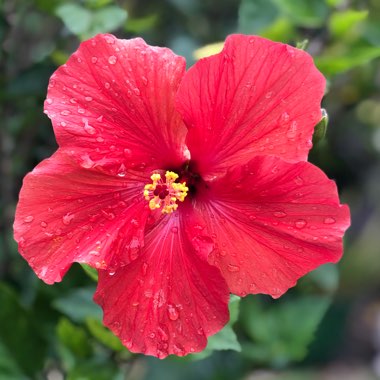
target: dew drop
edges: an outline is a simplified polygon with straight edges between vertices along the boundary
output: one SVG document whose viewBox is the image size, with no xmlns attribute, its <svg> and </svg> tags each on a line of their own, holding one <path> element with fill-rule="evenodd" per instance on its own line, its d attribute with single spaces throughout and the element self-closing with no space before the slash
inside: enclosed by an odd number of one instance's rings
<svg viewBox="0 0 380 380">
<path fill-rule="evenodd" d="M 270 91 L 266 93 L 265 98 L 267 98 L 268 99 L 272 97 L 273 93 L 274 92 Z"/>
<path fill-rule="evenodd" d="M 277 211 L 273 213 L 274 216 L 278 218 L 282 218 L 287 216 L 287 214 L 283 211 Z"/>
<path fill-rule="evenodd" d="M 105 39 L 108 44 L 114 44 L 115 42 L 115 41 L 114 37 L 110 36 L 105 36 Z"/>
<path fill-rule="evenodd" d="M 62 112 L 61 110 L 61 115 L 66 116 L 70 115 L 72 113 L 68 110 L 63 110 Z"/>
<path fill-rule="evenodd" d="M 64 225 L 69 225 L 72 221 L 74 219 L 74 215 L 69 213 L 67 214 L 62 217 L 62 221 Z"/>
<path fill-rule="evenodd" d="M 142 274 L 145 276 L 147 273 L 148 267 L 148 263 L 144 262 L 142 266 Z"/>
<path fill-rule="evenodd" d="M 148 79 L 144 76 L 141 77 L 141 78 L 144 85 L 147 85 L 148 83 Z"/>
<path fill-rule="evenodd" d="M 284 112 L 280 117 L 280 122 L 282 123 L 286 123 L 288 122 L 290 117 L 288 113 L 286 112 Z"/>
<path fill-rule="evenodd" d="M 96 134 L 96 130 L 95 128 L 88 124 L 88 119 L 84 118 L 81 120 L 84 122 L 84 126 L 83 127 L 85 131 L 86 132 L 91 135 L 92 135 Z M 78 111 L 79 113 L 79 110 Z"/>
<path fill-rule="evenodd" d="M 29 223 L 31 223 L 34 219 L 35 218 L 31 215 L 28 215 L 30 216 L 26 216 L 24 219 L 24 222 Z"/>
<path fill-rule="evenodd" d="M 178 228 L 176 227 L 172 227 L 171 230 L 172 233 L 177 234 L 178 232 Z"/>
<path fill-rule="evenodd" d="M 111 55 L 108 59 L 109 64 L 113 65 L 116 64 L 117 60 L 117 57 L 113 55 Z"/>
<path fill-rule="evenodd" d="M 81 108 L 78 108 L 77 112 L 81 114 L 84 114 L 85 113 L 85 109 Z"/>
<path fill-rule="evenodd" d="M 110 83 L 109 82 L 105 82 L 104 87 L 107 89 L 111 88 L 110 87 Z"/>
<path fill-rule="evenodd" d="M 67 125 L 66 123 L 62 121 L 60 124 L 63 128 L 64 127 Z"/>
<path fill-rule="evenodd" d="M 296 228 L 301 229 L 303 229 L 307 224 L 306 220 L 302 219 L 300 219 L 296 221 L 295 224 Z"/>
<path fill-rule="evenodd" d="M 168 305 L 168 315 L 170 320 L 174 321 L 178 319 L 179 318 L 179 314 L 176 308 L 172 305 Z"/>
<path fill-rule="evenodd" d="M 99 59 L 95 56 L 94 55 L 91 59 L 91 61 L 94 65 L 98 60 Z"/>
<path fill-rule="evenodd" d="M 124 155 L 126 158 L 130 158 L 132 155 L 132 151 L 130 149 L 126 148 L 123 150 Z"/>
<path fill-rule="evenodd" d="M 95 164 L 95 163 L 88 155 L 84 155 L 81 157 L 82 161 L 81 164 L 80 162 L 81 167 L 88 169 L 88 168 L 92 168 Z"/>
<path fill-rule="evenodd" d="M 94 99 L 90 96 L 86 96 L 85 99 L 87 102 L 90 102 Z"/>
<path fill-rule="evenodd" d="M 100 136 L 96 138 L 96 141 L 100 143 L 101 143 L 105 141 L 103 137 Z"/>
<path fill-rule="evenodd" d="M 54 101 L 50 98 L 47 98 L 46 101 L 48 104 L 52 104 L 53 102 Z"/>
<path fill-rule="evenodd" d="M 134 92 L 136 96 L 140 96 L 140 94 L 141 94 L 139 89 L 137 87 L 133 89 L 133 93 Z"/>
<path fill-rule="evenodd" d="M 126 173 L 126 168 L 124 164 L 121 164 L 118 170 L 117 175 L 117 176 L 122 178 L 125 177 Z"/>
<path fill-rule="evenodd" d="M 304 183 L 303 179 L 299 176 L 297 176 L 294 180 L 294 182 L 298 185 L 302 185 Z"/>
<path fill-rule="evenodd" d="M 48 224 L 46 222 L 42 221 L 40 224 L 42 228 L 46 228 Z"/>
<path fill-rule="evenodd" d="M 324 224 L 332 224 L 336 223 L 336 220 L 334 218 L 330 217 L 326 217 L 324 220 Z"/>
<path fill-rule="evenodd" d="M 227 268 L 229 270 L 227 271 L 234 272 L 239 272 L 240 270 L 239 266 L 234 265 L 230 264 L 229 264 Z"/>
<path fill-rule="evenodd" d="M 297 135 L 297 122 L 295 121 L 293 121 L 290 125 L 288 130 L 286 134 L 286 136 L 290 139 L 294 139 Z"/>
</svg>

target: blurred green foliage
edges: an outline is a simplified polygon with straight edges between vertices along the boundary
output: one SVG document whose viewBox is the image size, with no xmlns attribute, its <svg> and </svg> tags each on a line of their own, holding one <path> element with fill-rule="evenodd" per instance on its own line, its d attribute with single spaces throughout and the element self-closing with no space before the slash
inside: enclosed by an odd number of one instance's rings
<svg viewBox="0 0 380 380">
<path fill-rule="evenodd" d="M 48 0 L 1 0 L 0 5 L 0 97 L 1 141 L 0 288 L 0 380 L 47 379 L 51 380 L 144 379 L 239 379 L 251 375 L 256 379 L 344 379 L 351 373 L 354 379 L 373 379 L 379 372 L 380 328 L 376 321 L 380 320 L 380 234 L 380 99 L 379 95 L 380 81 L 380 0 L 193 0 L 143 0 L 86 0 L 78 1 Z M 57 148 L 50 123 L 42 112 L 49 76 L 77 48 L 79 41 L 100 32 L 113 32 L 120 37 L 142 36 L 148 43 L 169 47 L 186 57 L 189 65 L 194 63 L 194 50 L 211 43 L 223 41 L 228 34 L 235 32 L 254 34 L 295 45 L 308 41 L 304 48 L 313 55 L 319 68 L 328 79 L 328 89 L 324 102 L 331 121 L 326 135 L 326 119 L 317 126 L 310 159 L 337 181 L 343 200 L 351 205 L 353 223 L 346 240 L 346 254 L 339 268 L 341 278 L 339 288 L 337 266 L 326 266 L 310 274 L 278 301 L 264 296 L 250 296 L 240 301 L 237 297 L 230 299 L 231 320 L 224 330 L 210 339 L 208 348 L 204 352 L 184 358 L 170 358 L 163 361 L 131 354 L 101 322 L 101 309 L 92 302 L 96 272 L 75 264 L 61 284 L 50 287 L 39 281 L 18 254 L 12 238 L 12 221 L 19 188 L 24 175 Z"/>
</svg>

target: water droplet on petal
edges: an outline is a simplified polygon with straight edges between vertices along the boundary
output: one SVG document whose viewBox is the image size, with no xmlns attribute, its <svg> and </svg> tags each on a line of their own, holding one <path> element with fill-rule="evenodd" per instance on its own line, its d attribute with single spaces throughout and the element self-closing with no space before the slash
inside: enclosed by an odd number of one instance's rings
<svg viewBox="0 0 380 380">
<path fill-rule="evenodd" d="M 104 87 L 107 89 L 111 88 L 110 87 L 110 83 L 109 82 L 105 82 Z"/>
<path fill-rule="evenodd" d="M 144 76 L 141 77 L 141 78 L 144 85 L 147 85 L 148 83 L 148 79 Z"/>
<path fill-rule="evenodd" d="M 174 321 L 178 319 L 179 318 L 179 314 L 176 308 L 172 305 L 168 305 L 168 315 L 170 320 Z"/>
<path fill-rule="evenodd" d="M 270 91 L 266 93 L 265 98 L 267 98 L 268 99 L 272 97 L 273 93 L 274 92 Z"/>
<path fill-rule="evenodd" d="M 145 261 L 142 266 L 142 274 L 145 276 L 147 274 L 148 266 L 148 265 Z"/>
<path fill-rule="evenodd" d="M 294 139 L 297 135 L 297 122 L 295 121 L 293 121 L 290 125 L 288 130 L 286 134 L 286 136 L 290 139 Z"/>
<path fill-rule="evenodd" d="M 105 36 L 105 39 L 108 44 L 114 44 L 115 42 L 115 38 L 109 35 Z"/>
<path fill-rule="evenodd" d="M 90 102 L 94 99 L 90 96 L 86 96 L 85 99 L 87 102 Z"/>
<path fill-rule="evenodd" d="M 74 215 L 69 213 L 65 215 L 64 215 L 62 219 L 63 224 L 68 225 L 69 225 L 74 218 Z"/>
<path fill-rule="evenodd" d="M 46 101 L 48 104 L 52 104 L 53 102 L 54 101 L 50 98 L 47 98 Z"/>
<path fill-rule="evenodd" d="M 35 218 L 31 215 L 28 215 L 30 216 L 26 216 L 24 219 L 24 222 L 29 223 L 31 223 L 34 219 Z"/>
<path fill-rule="evenodd" d="M 287 214 L 283 211 L 277 211 L 273 213 L 274 216 L 278 218 L 282 218 L 287 216 Z"/>
<path fill-rule="evenodd" d="M 133 89 L 134 92 L 136 96 L 140 96 L 140 91 L 137 87 Z"/>
<path fill-rule="evenodd" d="M 240 267 L 235 265 L 229 264 L 227 267 L 228 271 L 231 272 L 238 272 L 240 271 Z"/>
<path fill-rule="evenodd" d="M 288 113 L 286 112 L 284 112 L 280 117 L 280 123 L 282 123 L 283 124 L 288 122 L 290 117 Z"/>
<path fill-rule="evenodd" d="M 42 228 L 46 228 L 48 224 L 46 222 L 42 221 L 40 224 Z"/>
<path fill-rule="evenodd" d="M 108 59 L 109 64 L 113 65 L 116 64 L 117 60 L 117 57 L 113 55 L 111 55 Z"/>
<path fill-rule="evenodd" d="M 98 60 L 98 58 L 94 56 L 91 58 L 91 61 L 94 65 Z"/>
<path fill-rule="evenodd" d="M 121 177 L 125 177 L 126 173 L 126 168 L 124 164 L 121 164 L 118 170 L 117 175 L 117 176 Z"/>
<path fill-rule="evenodd" d="M 62 112 L 61 110 L 61 115 L 66 116 L 70 115 L 72 113 L 68 110 L 63 110 Z"/>
<path fill-rule="evenodd" d="M 81 157 L 82 161 L 81 164 L 80 162 L 81 167 L 88 169 L 88 168 L 92 168 L 95 164 L 95 163 L 88 155 L 84 155 Z"/>
<path fill-rule="evenodd" d="M 84 122 L 84 126 L 83 127 L 84 129 L 88 134 L 92 135 L 96 134 L 96 129 L 90 125 L 89 126 L 88 119 L 84 118 L 81 120 Z"/>
<path fill-rule="evenodd" d="M 172 227 L 171 230 L 172 233 L 177 234 L 178 232 L 178 228 L 176 227 Z"/>
<path fill-rule="evenodd" d="M 307 224 L 306 220 L 302 219 L 300 219 L 296 221 L 295 224 L 296 228 L 300 229 L 304 228 Z"/>
<path fill-rule="evenodd" d="M 302 185 L 304 183 L 303 179 L 299 176 L 297 176 L 294 180 L 294 182 L 298 185 Z"/>
<path fill-rule="evenodd" d="M 327 217 L 324 219 L 324 223 L 327 224 L 332 224 L 336 223 L 336 219 L 335 219 L 331 217 Z"/>
</svg>

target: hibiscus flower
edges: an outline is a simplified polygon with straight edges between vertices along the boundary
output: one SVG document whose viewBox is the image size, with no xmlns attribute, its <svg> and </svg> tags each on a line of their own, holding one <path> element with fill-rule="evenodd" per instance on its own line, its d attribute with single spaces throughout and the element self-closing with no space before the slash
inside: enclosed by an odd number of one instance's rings
<svg viewBox="0 0 380 380">
<path fill-rule="evenodd" d="M 324 92 L 325 80 L 307 53 L 287 45 L 252 36 L 234 35 L 228 37 L 221 53 L 201 60 L 186 72 L 184 59 L 165 48 L 148 46 L 142 39 L 120 40 L 111 35 L 99 35 L 82 43 L 77 51 L 51 76 L 44 110 L 52 121 L 59 149 L 25 177 L 16 213 L 14 229 L 20 252 L 40 278 L 48 284 L 60 281 L 73 262 L 85 263 L 99 270 L 99 279 L 95 300 L 104 310 L 104 322 L 130 350 L 164 358 L 169 354 L 184 355 L 202 350 L 206 346 L 207 337 L 219 331 L 227 322 L 229 293 L 240 295 L 264 293 L 276 298 L 295 285 L 299 278 L 322 264 L 338 261 L 342 254 L 342 237 L 349 224 L 349 208 L 339 203 L 336 185 L 318 168 L 307 162 L 314 127 L 321 118 L 320 103 Z"/>
</svg>

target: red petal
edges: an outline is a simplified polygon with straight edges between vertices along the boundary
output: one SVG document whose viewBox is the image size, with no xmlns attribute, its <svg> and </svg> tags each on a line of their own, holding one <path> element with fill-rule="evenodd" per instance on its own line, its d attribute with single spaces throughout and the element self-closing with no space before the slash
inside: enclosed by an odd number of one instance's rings
<svg viewBox="0 0 380 380">
<path fill-rule="evenodd" d="M 61 147 L 68 147 L 75 158 L 86 168 L 100 166 L 107 170 L 117 171 L 121 167 L 143 168 L 148 167 L 158 168 L 181 164 L 183 160 L 183 146 L 186 130 L 180 117 L 174 106 L 174 97 L 185 70 L 185 60 L 181 57 L 177 56 L 169 49 L 149 46 L 140 38 L 128 40 L 120 40 L 111 35 L 99 35 L 83 43 L 67 62 L 51 76 L 47 98 L 45 102 L 45 111 L 52 121 L 58 142 Z"/>
<path fill-rule="evenodd" d="M 197 205 L 206 222 L 206 228 L 217 244 L 216 248 L 209 257 L 209 261 L 220 269 L 230 288 L 230 292 L 243 296 L 249 293 L 266 293 L 278 298 L 303 275 L 323 264 L 338 261 L 342 254 L 342 236 L 350 223 L 349 208 L 345 205 L 340 205 L 335 183 L 327 178 L 321 170 L 307 162 L 292 164 L 272 156 L 258 156 L 244 166 L 233 169 L 222 179 L 210 186 L 210 194 L 200 195 Z"/>
<path fill-rule="evenodd" d="M 146 203 L 142 195 L 144 185 L 148 179 L 129 173 L 123 178 L 86 170 L 76 166 L 71 159 L 59 150 L 50 158 L 41 163 L 25 177 L 18 204 L 14 226 L 14 233 L 20 252 L 40 278 L 49 284 L 60 281 L 73 262 L 83 262 L 97 268 L 125 264 L 136 258 L 136 252 L 142 243 L 143 233 L 147 216 Z"/>
<path fill-rule="evenodd" d="M 221 53 L 201 60 L 192 67 L 185 76 L 180 86 L 177 97 L 177 106 L 189 128 L 187 140 L 192 159 L 198 162 L 201 174 L 210 176 L 223 171 L 233 164 L 243 164 L 256 155 L 277 155 L 289 161 L 306 160 L 311 144 L 311 139 L 314 127 L 321 117 L 320 104 L 325 85 L 324 78 L 314 65 L 311 57 L 305 52 L 284 44 L 273 42 L 262 38 L 242 35 L 233 35 L 227 38 L 224 49 Z"/>
<path fill-rule="evenodd" d="M 139 352 L 163 358 L 170 354 L 181 356 L 205 349 L 207 337 L 219 331 L 228 320 L 228 303 L 229 293 L 225 282 L 217 269 L 200 258 L 193 250 L 184 230 L 186 226 L 174 214 L 165 219 L 166 224 L 161 223 L 146 236 L 145 245 L 138 259 L 113 273 L 99 271 L 99 284 L 94 300 L 101 305 L 104 311 L 104 322 L 121 340 L 126 347 L 133 352 Z"/>
</svg>

